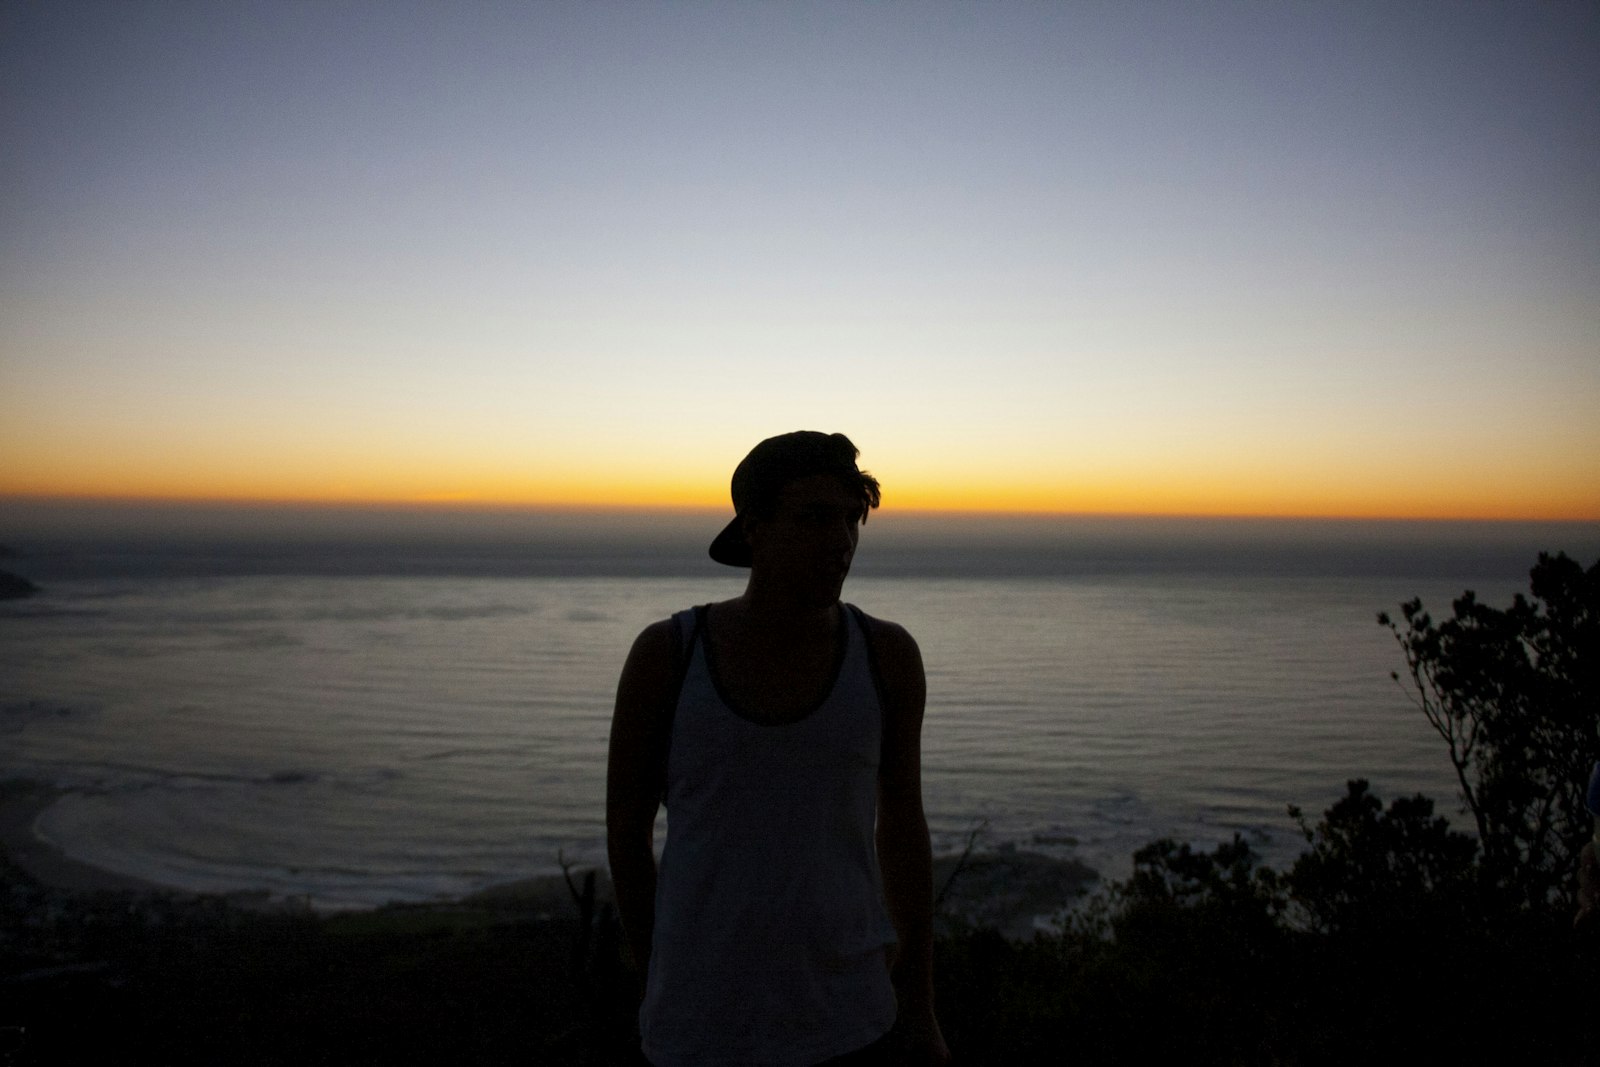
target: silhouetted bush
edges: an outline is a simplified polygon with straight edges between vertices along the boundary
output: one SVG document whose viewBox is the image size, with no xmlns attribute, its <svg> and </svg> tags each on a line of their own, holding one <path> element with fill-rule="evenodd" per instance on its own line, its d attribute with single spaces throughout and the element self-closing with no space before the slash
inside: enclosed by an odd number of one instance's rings
<svg viewBox="0 0 1600 1067">
<path fill-rule="evenodd" d="M 1481 922 L 1485 914 L 1476 876 L 1477 841 L 1450 828 L 1447 819 L 1433 815 L 1434 802 L 1422 795 L 1394 800 L 1386 811 L 1365 780 L 1351 780 L 1346 795 L 1333 805 L 1313 829 L 1298 808 L 1291 806 L 1289 814 L 1299 822 L 1310 847 L 1279 880 L 1294 904 L 1293 915 L 1315 932 L 1358 933 L 1380 936 L 1421 928 L 1454 931 Z"/>
<path fill-rule="evenodd" d="M 1402 604 L 1403 628 L 1384 612 L 1378 620 L 1393 631 L 1403 652 L 1418 707 L 1445 742 L 1465 806 L 1475 821 L 1480 851 L 1478 873 L 1486 891 L 1501 897 L 1504 908 L 1571 912 L 1579 851 L 1592 830 L 1582 797 L 1592 761 L 1600 757 L 1600 561 L 1586 570 L 1564 554 L 1540 554 L 1530 573 L 1530 598 L 1518 593 L 1507 610 L 1483 605 L 1470 590 L 1454 601 L 1452 617 L 1436 624 L 1418 599 Z"/>
</svg>

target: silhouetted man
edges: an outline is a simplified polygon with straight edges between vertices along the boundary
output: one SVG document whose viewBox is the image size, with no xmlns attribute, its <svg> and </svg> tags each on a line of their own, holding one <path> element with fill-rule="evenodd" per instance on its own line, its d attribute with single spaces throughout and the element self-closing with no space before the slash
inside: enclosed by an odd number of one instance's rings
<svg viewBox="0 0 1600 1067">
<path fill-rule="evenodd" d="M 607 797 L 608 847 L 619 910 L 635 961 L 646 977 L 640 1019 L 643 1053 L 656 1067 L 948 1061 L 932 1005 L 930 848 L 920 789 L 920 735 L 926 684 L 918 646 L 906 630 L 842 604 L 839 598 L 868 510 L 879 505 L 879 483 L 856 466 L 857 449 L 844 435 L 802 431 L 764 440 L 737 466 L 731 485 L 736 516 L 709 547 L 717 562 L 751 569 L 742 596 L 683 612 L 646 628 L 635 641 L 620 678 L 611 734 Z M 664 799 L 670 824 L 658 871 L 652 848 L 653 821 Z"/>
</svg>

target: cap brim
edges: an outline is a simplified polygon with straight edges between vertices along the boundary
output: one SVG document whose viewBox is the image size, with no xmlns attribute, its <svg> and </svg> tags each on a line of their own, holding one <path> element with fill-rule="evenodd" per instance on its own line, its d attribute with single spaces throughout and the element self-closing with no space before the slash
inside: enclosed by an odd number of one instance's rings
<svg viewBox="0 0 1600 1067">
<path fill-rule="evenodd" d="M 751 555 L 749 545 L 744 535 L 742 520 L 737 516 L 718 534 L 709 547 L 710 558 L 721 564 L 737 567 L 751 567 Z"/>
</svg>

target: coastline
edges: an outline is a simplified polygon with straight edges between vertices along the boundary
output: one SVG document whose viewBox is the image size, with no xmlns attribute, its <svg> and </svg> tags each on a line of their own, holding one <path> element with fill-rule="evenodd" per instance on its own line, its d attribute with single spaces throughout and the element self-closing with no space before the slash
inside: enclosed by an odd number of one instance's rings
<svg viewBox="0 0 1600 1067">
<path fill-rule="evenodd" d="M 184 895 L 182 890 L 122 874 L 73 859 L 35 833 L 34 827 L 39 816 L 68 791 L 41 782 L 25 780 L 11 780 L 0 784 L 0 852 L 25 875 L 46 889 L 71 892 L 122 892 L 146 895 Z"/>
<path fill-rule="evenodd" d="M 43 890 L 65 893 L 117 893 L 190 899 L 208 895 L 127 875 L 72 858 L 36 834 L 34 827 L 40 815 L 70 791 L 37 780 L 15 779 L 0 782 L 0 856 Z M 427 907 L 476 906 L 529 912 L 536 919 L 566 918 L 578 914 L 572 891 L 564 875 L 543 875 L 494 885 L 454 900 L 424 904 L 393 902 L 359 910 L 376 910 L 387 907 L 423 908 Z M 300 908 L 293 900 L 271 898 L 263 892 L 242 892 L 222 894 L 237 904 Z M 604 870 L 596 871 L 596 905 L 612 900 L 609 877 Z M 576 869 L 571 872 L 573 883 L 581 889 L 587 870 Z"/>
<path fill-rule="evenodd" d="M 996 850 L 934 857 L 933 882 L 945 921 L 994 927 L 1011 939 L 1024 940 L 1041 928 L 1040 923 L 1067 908 L 1100 881 L 1095 871 L 1076 860 L 1063 860 L 1005 847 Z M 16 779 L 0 782 L 0 856 L 45 890 L 66 893 L 123 893 L 145 896 L 190 899 L 207 895 L 122 874 L 71 858 L 34 832 L 37 817 L 70 791 L 34 780 Z M 578 897 L 590 872 L 594 874 L 593 908 L 615 901 L 607 870 L 576 867 L 566 874 L 540 875 L 492 885 L 454 900 L 419 903 L 392 902 L 354 911 L 470 907 L 521 912 L 539 920 L 576 918 L 580 913 Z M 304 908 L 291 898 L 273 898 L 264 892 L 225 893 L 234 903 L 253 908 Z"/>
</svg>

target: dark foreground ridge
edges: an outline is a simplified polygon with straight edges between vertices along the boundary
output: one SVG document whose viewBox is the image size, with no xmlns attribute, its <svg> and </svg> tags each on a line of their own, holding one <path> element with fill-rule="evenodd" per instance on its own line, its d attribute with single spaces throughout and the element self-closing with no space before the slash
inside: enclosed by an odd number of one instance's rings
<svg viewBox="0 0 1600 1067">
<path fill-rule="evenodd" d="M 45 888 L 5 857 L 0 866 L 0 1022 L 18 1065 L 97 1061 L 107 1035 L 115 1035 L 118 1064 L 634 1064 L 636 993 L 602 878 L 576 873 L 557 895 L 515 887 L 452 903 L 329 915 L 237 898 Z M 1097 894 L 1058 930 L 1019 940 L 947 912 L 937 947 L 938 996 L 953 1049 L 968 1064 L 1058 1063 L 1065 1049 L 1076 1064 L 1127 1064 L 1172 1057 L 1189 1064 L 1477 1063 L 1534 1062 L 1577 1065 L 1594 1035 L 1594 995 L 1600 975 L 1595 944 L 1556 924 L 1523 923 L 1494 929 L 1440 922 L 1384 922 L 1339 932 L 1296 931 L 1276 921 L 1242 841 L 1206 855 L 1160 842 L 1141 852 L 1134 880 Z M 999 884 L 1011 859 L 988 868 Z"/>
<path fill-rule="evenodd" d="M 607 949 L 585 946 L 585 928 L 572 901 L 553 914 L 539 895 L 507 895 L 446 905 L 393 906 L 365 912 L 321 916 L 301 907 L 271 906 L 247 898 L 122 891 L 65 891 L 42 887 L 6 857 L 0 863 L 0 1025 L 15 1053 L 3 1063 L 20 1065 L 105 1062 L 143 1064 L 620 1063 L 599 1012 L 623 1002 L 617 982 L 603 992 L 594 986 L 595 962 Z"/>
</svg>

